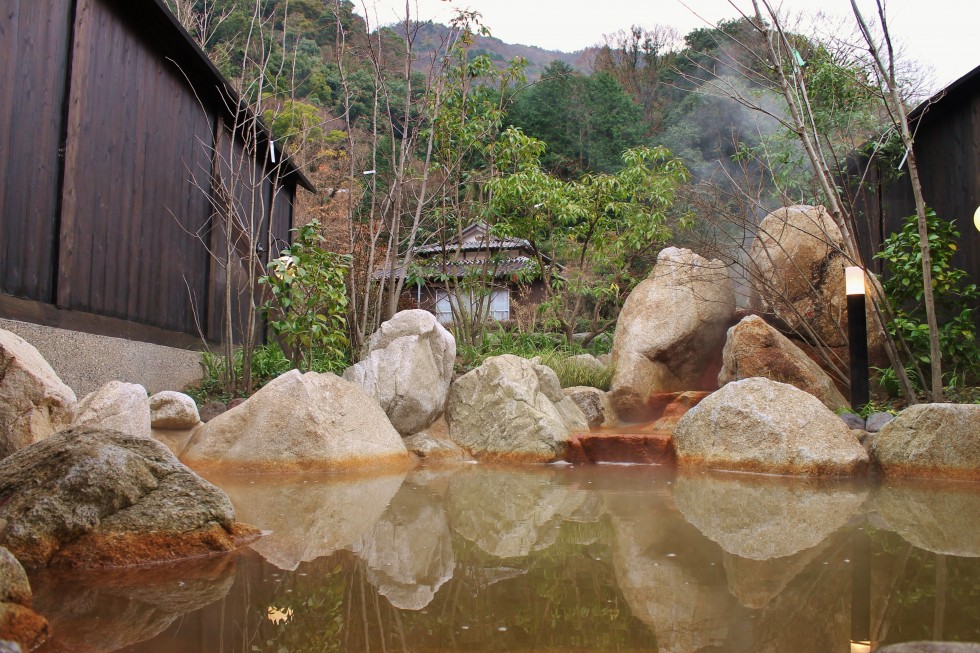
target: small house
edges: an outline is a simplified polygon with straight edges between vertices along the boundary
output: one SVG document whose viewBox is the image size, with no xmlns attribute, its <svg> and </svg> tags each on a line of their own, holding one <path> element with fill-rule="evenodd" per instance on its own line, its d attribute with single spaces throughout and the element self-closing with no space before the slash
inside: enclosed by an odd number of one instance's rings
<svg viewBox="0 0 980 653">
<path fill-rule="evenodd" d="M 453 322 L 453 305 L 458 311 L 471 312 L 481 294 L 465 289 L 478 287 L 489 290 L 489 318 L 498 321 L 512 320 L 517 306 L 534 306 L 542 302 L 546 295 L 535 252 L 527 240 L 492 236 L 488 225 L 482 221 L 469 225 L 444 244 L 424 245 L 414 249 L 411 276 L 405 290 L 413 294 L 412 298 L 419 307 L 433 312 L 442 324 Z"/>
</svg>

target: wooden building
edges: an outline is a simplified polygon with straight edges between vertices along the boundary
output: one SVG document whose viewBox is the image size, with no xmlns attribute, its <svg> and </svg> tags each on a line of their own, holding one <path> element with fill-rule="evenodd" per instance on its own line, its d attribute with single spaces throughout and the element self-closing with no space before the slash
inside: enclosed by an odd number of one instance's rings
<svg viewBox="0 0 980 653">
<path fill-rule="evenodd" d="M 279 155 L 266 130 L 243 109 L 239 97 L 160 0 L 8 0 L 0 17 L 0 222 L 0 317 L 91 333 L 184 347 L 221 339 L 226 285 L 236 284 L 232 311 L 239 315 L 252 278 L 243 275 L 240 262 L 225 260 L 225 232 L 230 233 L 240 258 L 242 242 L 253 242 L 263 260 L 289 240 L 297 184 L 313 190 L 303 174 Z M 221 224 L 222 207 L 234 209 L 252 234 L 247 238 Z"/>
<path fill-rule="evenodd" d="M 980 207 L 980 68 L 979 66 L 910 112 L 910 122 L 915 134 L 915 150 L 926 203 L 944 220 L 954 220 L 961 235 L 953 264 L 969 272 L 971 282 L 980 284 L 980 231 L 974 224 L 974 216 Z M 899 176 L 881 169 L 879 162 L 867 170 L 866 184 L 855 199 L 857 219 L 862 255 L 874 269 L 881 272 L 881 261 L 872 262 L 871 255 L 881 250 L 881 243 L 891 234 L 901 230 L 905 218 L 916 213 L 910 180 L 906 170 Z M 864 175 L 868 163 L 864 159 L 851 167 L 852 181 Z"/>
</svg>

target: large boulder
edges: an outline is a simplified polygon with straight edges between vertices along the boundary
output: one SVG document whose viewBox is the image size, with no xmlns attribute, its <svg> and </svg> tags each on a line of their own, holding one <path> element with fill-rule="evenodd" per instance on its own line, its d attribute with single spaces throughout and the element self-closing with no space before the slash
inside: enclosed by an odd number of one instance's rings
<svg viewBox="0 0 980 653">
<path fill-rule="evenodd" d="M 182 453 L 182 460 L 196 468 L 221 469 L 232 471 L 292 471 L 322 469 L 343 469 L 371 466 L 408 466 L 411 460 L 402 440 L 375 399 L 358 386 L 330 373 L 300 372 L 292 370 L 276 378 L 243 403 L 214 418 L 198 430 Z"/>
<path fill-rule="evenodd" d="M 151 437 L 151 412 L 149 399 L 145 388 L 141 385 L 119 381 L 110 381 L 94 392 L 86 396 L 79 404 L 73 426 L 82 426 L 117 431 L 131 435 L 143 437 Z"/>
<path fill-rule="evenodd" d="M 0 496 L 6 497 L 0 508 L 0 545 L 7 547 L 24 565 L 31 567 L 94 567 L 131 565 L 229 551 L 244 539 L 254 536 L 254 529 L 236 522 L 231 502 L 221 490 L 206 481 L 179 462 L 165 446 L 155 440 L 112 431 L 77 426 L 23 449 L 0 462 Z"/>
<path fill-rule="evenodd" d="M 872 446 L 872 456 L 884 475 L 932 478 L 944 478 L 980 481 L 980 405 L 956 404 L 918 404 L 904 410 L 877 433 Z"/>
<path fill-rule="evenodd" d="M 456 349 L 454 337 L 438 323 L 432 313 L 422 310 L 406 310 L 398 313 L 370 337 L 367 358 L 344 371 L 343 378 L 360 386 L 377 399 L 398 432 L 404 436 L 420 432 L 434 422 L 443 412 L 453 374 Z"/>
<path fill-rule="evenodd" d="M 758 316 L 750 315 L 728 330 L 727 340 L 723 352 L 723 366 L 718 378 L 719 387 L 733 381 L 753 377 L 763 377 L 792 385 L 817 397 L 830 409 L 836 411 L 848 408 L 849 404 L 828 375 L 797 346 Z"/>
<path fill-rule="evenodd" d="M 847 312 L 845 288 L 845 267 L 849 264 L 843 253 L 843 238 L 839 229 L 824 207 L 801 205 L 777 209 L 761 221 L 751 248 L 748 270 L 751 285 L 750 308 L 771 315 L 790 331 L 809 343 L 820 343 L 847 359 Z M 885 364 L 884 334 L 877 327 L 870 300 L 866 305 L 869 357 L 873 364 Z"/>
<path fill-rule="evenodd" d="M 840 230 L 823 206 L 793 206 L 778 209 L 766 216 L 760 223 L 750 251 L 750 279 L 752 286 L 751 304 L 753 308 L 773 314 L 791 330 L 806 336 L 804 322 L 830 347 L 846 346 L 846 296 L 844 292 L 844 274 L 845 260 L 842 252 L 843 240 Z"/>
<path fill-rule="evenodd" d="M 33 595 L 28 578 L 22 566 L 6 548 L 0 547 L 0 640 L 7 640 L 18 643 L 24 652 L 36 647 L 47 638 L 49 629 L 48 622 L 32 609 Z"/>
<path fill-rule="evenodd" d="M 586 430 L 588 426 L 585 416 L 573 400 L 565 396 L 553 370 L 535 362 L 509 354 L 489 358 L 478 368 L 458 378 L 451 388 L 447 406 L 450 438 L 477 458 L 531 462 L 549 462 L 563 458 L 569 434 L 575 430 Z"/>
<path fill-rule="evenodd" d="M 153 429 L 186 430 L 193 428 L 202 422 L 196 403 L 193 398 L 186 394 L 173 391 L 162 391 L 149 397 L 149 402 L 151 414 L 151 425 Z"/>
<path fill-rule="evenodd" d="M 652 393 L 714 389 L 725 335 L 734 313 L 735 303 L 733 286 L 722 261 L 705 259 L 689 250 L 671 247 L 662 250 L 651 274 L 630 293 L 619 316 L 612 353 L 614 372 L 610 394 L 613 404 L 621 418 L 638 422 L 646 417 L 646 403 Z"/>
<path fill-rule="evenodd" d="M 59 379 L 55 372 L 35 348 L 20 337 L 8 331 L 0 329 L 0 459 L 31 443 L 42 440 L 52 434 L 69 426 L 74 416 L 76 397 L 73 391 Z"/>
<path fill-rule="evenodd" d="M 203 425 L 196 403 L 193 398 L 183 393 L 172 391 L 162 391 L 153 395 L 149 399 L 151 414 L 151 436 L 166 445 L 173 453 L 179 457 L 193 436 L 196 429 Z"/>
<path fill-rule="evenodd" d="M 815 397 L 793 386 L 759 377 L 755 377 L 728 384 L 699 403 L 679 421 L 674 433 L 674 443 L 679 464 L 683 466 L 811 476 L 852 476 L 865 472 L 868 466 L 868 454 L 843 422 Z"/>
</svg>

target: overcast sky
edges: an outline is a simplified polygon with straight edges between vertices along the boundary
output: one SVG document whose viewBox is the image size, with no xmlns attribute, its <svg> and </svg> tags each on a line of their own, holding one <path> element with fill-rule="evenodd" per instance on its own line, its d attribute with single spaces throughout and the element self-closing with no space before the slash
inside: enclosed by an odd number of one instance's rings
<svg viewBox="0 0 980 653">
<path fill-rule="evenodd" d="M 694 28 L 738 15 L 728 0 L 557 0 L 409 0 L 410 7 L 420 18 L 446 22 L 454 7 L 475 9 L 482 14 L 484 24 L 502 41 L 570 52 L 595 44 L 601 36 L 635 24 L 645 27 L 661 24 L 675 27 L 682 36 Z M 980 65 L 980 0 L 889 0 L 886 4 L 893 37 L 905 46 L 908 56 L 934 69 L 933 90 L 937 90 Z M 375 24 L 390 24 L 404 14 L 405 0 L 354 0 L 355 5 Z M 796 14 L 824 11 L 840 17 L 850 17 L 850 0 L 783 0 L 781 10 Z M 871 13 L 873 5 L 869 0 L 859 0 L 859 5 Z M 750 0 L 733 0 L 740 7 L 751 8 Z"/>
</svg>

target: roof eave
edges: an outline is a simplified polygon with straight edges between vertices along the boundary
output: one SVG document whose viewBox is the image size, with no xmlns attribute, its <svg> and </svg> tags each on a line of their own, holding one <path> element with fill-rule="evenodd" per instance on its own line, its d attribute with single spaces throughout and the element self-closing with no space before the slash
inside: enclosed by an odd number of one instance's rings
<svg viewBox="0 0 980 653">
<path fill-rule="evenodd" d="M 913 122 L 925 117 L 928 108 L 943 100 L 946 96 L 957 93 L 976 79 L 980 78 L 980 64 L 968 73 L 955 80 L 938 92 L 916 106 L 913 110 L 908 113 L 908 119 Z"/>
<path fill-rule="evenodd" d="M 154 39 L 166 46 L 164 50 L 173 52 L 175 57 L 168 57 L 195 92 L 209 100 L 227 117 L 234 118 L 230 107 L 236 106 L 243 110 L 249 120 L 254 119 L 260 128 L 259 132 L 261 152 L 256 152 L 256 159 L 261 155 L 264 160 L 270 158 L 269 145 L 273 141 L 269 127 L 245 105 L 239 93 L 217 68 L 204 51 L 184 28 L 163 0 L 149 0 L 145 3 L 128 0 L 114 0 L 115 6 L 136 21 L 152 24 L 154 28 L 150 31 Z M 285 151 L 282 160 L 283 173 L 281 179 L 295 183 L 314 193 L 318 190 Z M 191 63 L 197 64 L 186 71 L 183 66 Z"/>
</svg>

